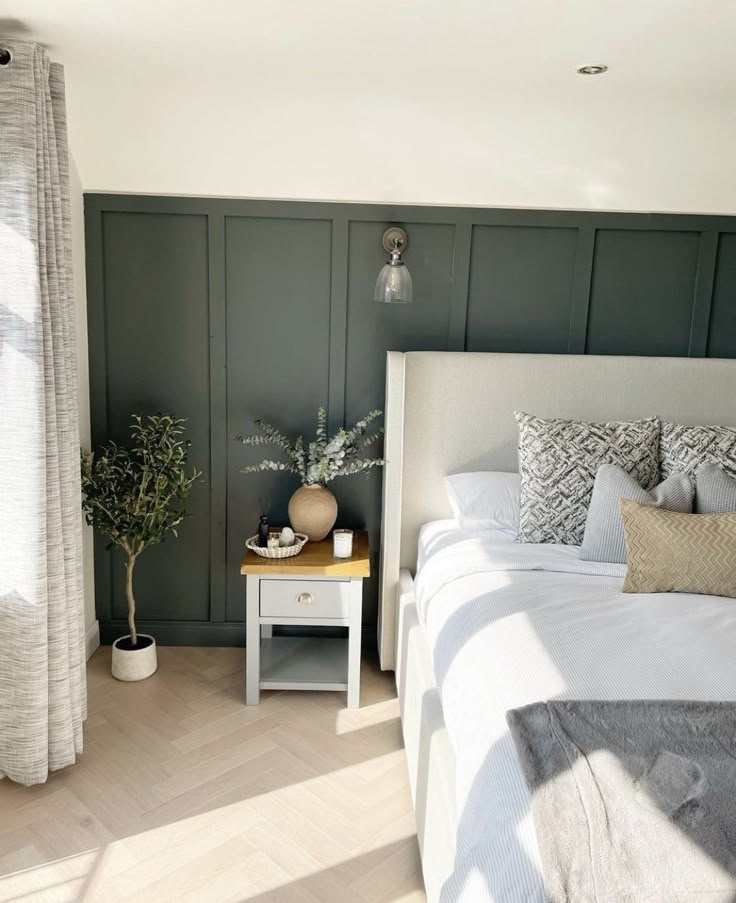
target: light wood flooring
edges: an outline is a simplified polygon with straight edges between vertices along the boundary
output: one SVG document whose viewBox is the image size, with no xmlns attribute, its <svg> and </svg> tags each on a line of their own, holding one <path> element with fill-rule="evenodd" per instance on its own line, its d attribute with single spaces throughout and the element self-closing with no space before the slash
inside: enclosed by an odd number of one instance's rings
<svg viewBox="0 0 736 903">
<path fill-rule="evenodd" d="M 110 676 L 110 648 L 102 647 L 89 661 L 89 698 L 84 754 L 75 766 L 54 774 L 44 786 L 25 788 L 0 779 L 0 902 L 5 903 L 150 901 L 154 903 L 224 903 L 229 900 L 260 903 L 420 903 L 424 896 L 393 675 L 381 673 L 373 661 L 363 662 L 360 710 L 346 710 L 344 693 L 263 693 L 259 707 L 244 706 L 244 649 L 159 648 L 159 670 L 150 680 L 136 684 L 119 683 Z"/>
</svg>

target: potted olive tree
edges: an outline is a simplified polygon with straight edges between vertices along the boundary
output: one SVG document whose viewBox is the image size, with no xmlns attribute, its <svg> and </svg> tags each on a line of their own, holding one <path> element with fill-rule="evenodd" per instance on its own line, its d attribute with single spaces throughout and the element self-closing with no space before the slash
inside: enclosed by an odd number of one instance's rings
<svg viewBox="0 0 736 903">
<path fill-rule="evenodd" d="M 155 639 L 148 634 L 139 634 L 136 628 L 133 577 L 136 560 L 148 546 L 162 542 L 169 532 L 177 535 L 176 528 L 185 517 L 185 504 L 193 484 L 202 474 L 195 469 L 188 475 L 186 471 L 187 453 L 191 443 L 181 439 L 186 421 L 167 414 L 158 414 L 145 417 L 133 415 L 131 426 L 131 446 L 125 447 L 111 442 L 96 453 L 82 451 L 81 469 L 84 512 L 88 523 L 110 541 L 108 548 L 117 545 L 125 555 L 125 571 L 129 634 L 113 642 L 112 671 L 114 677 L 127 681 L 142 680 L 154 673 L 157 667 Z"/>
</svg>

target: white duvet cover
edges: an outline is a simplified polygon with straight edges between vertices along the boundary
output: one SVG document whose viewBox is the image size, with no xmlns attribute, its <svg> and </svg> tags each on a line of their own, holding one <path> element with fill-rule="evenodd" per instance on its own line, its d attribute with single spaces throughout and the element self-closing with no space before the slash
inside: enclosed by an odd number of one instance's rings
<svg viewBox="0 0 736 903">
<path fill-rule="evenodd" d="M 417 604 L 430 644 L 448 732 L 456 753 L 458 829 L 456 870 L 443 889 L 442 903 L 509 903 L 545 900 L 528 790 L 521 775 L 505 718 L 507 709 L 550 698 L 736 700 L 736 600 L 707 596 L 671 594 L 622 594 L 625 566 L 580 561 L 576 547 L 506 543 L 479 531 L 460 531 L 447 521 L 423 528 L 416 585 Z"/>
</svg>

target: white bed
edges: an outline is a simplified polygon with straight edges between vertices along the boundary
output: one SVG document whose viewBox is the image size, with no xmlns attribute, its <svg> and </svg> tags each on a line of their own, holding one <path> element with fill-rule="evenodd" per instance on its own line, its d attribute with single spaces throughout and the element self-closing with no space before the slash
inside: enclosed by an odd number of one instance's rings
<svg viewBox="0 0 736 903">
<path fill-rule="evenodd" d="M 518 407 L 544 416 L 565 416 L 583 419 L 629 419 L 654 413 L 686 423 L 728 423 L 733 420 L 732 401 L 736 387 L 736 361 L 417 353 L 388 356 L 387 427 L 379 638 L 383 667 L 395 668 L 428 899 L 469 903 L 543 899 L 538 857 L 527 793 L 506 728 L 505 711 L 524 703 L 556 697 L 736 699 L 736 670 L 732 666 L 736 632 L 736 605 L 730 600 L 688 596 L 624 596 L 620 591 L 624 568 L 579 561 L 575 548 L 501 543 L 478 532 L 462 532 L 449 520 L 443 485 L 444 474 L 465 470 L 515 470 L 516 429 L 512 411 Z"/>
<path fill-rule="evenodd" d="M 736 603 L 730 599 L 676 594 L 640 595 L 620 593 L 625 567 L 580 561 L 576 547 L 507 543 L 458 530 L 434 542 L 419 569 L 415 585 L 418 614 L 427 639 L 456 766 L 457 828 L 456 865 L 440 899 L 465 903 L 543 901 L 542 880 L 528 793 L 505 721 L 505 711 L 536 701 L 557 698 L 602 699 L 736 699 L 736 668 L 732 665 L 736 642 Z"/>
</svg>

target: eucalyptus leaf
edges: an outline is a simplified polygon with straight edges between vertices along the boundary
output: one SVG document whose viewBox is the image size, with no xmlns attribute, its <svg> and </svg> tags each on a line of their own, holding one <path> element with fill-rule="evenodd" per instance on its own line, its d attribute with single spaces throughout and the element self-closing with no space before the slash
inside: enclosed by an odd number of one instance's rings
<svg viewBox="0 0 736 903">
<path fill-rule="evenodd" d="M 378 440 L 384 432 L 380 427 L 369 434 L 368 427 L 383 413 L 379 410 L 372 410 L 349 430 L 342 427 L 330 438 L 327 432 L 327 415 L 324 407 L 319 407 L 317 414 L 317 421 L 314 441 L 308 441 L 302 436 L 290 439 L 274 426 L 260 419 L 254 421 L 259 433 L 249 436 L 235 436 L 236 440 L 247 446 L 273 445 L 283 452 L 285 461 L 266 459 L 241 469 L 242 473 L 273 471 L 286 471 L 297 475 L 303 484 L 326 484 L 337 477 L 365 472 L 375 467 L 384 465 L 381 458 L 360 458 L 360 452 Z"/>
</svg>

